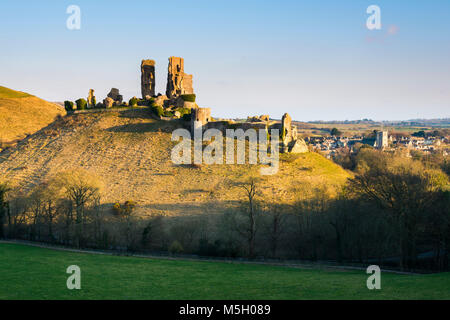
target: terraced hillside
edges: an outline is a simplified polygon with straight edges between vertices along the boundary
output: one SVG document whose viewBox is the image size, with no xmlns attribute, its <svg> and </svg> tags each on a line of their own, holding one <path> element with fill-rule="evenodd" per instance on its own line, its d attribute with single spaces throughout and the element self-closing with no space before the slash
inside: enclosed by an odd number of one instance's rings
<svg viewBox="0 0 450 320">
<path fill-rule="evenodd" d="M 16 91 L 0 86 L 0 142 L 6 144 L 22 139 L 28 135 L 33 133 L 53 122 L 56 116 L 66 114 L 64 108 L 23 92 Z"/>
<path fill-rule="evenodd" d="M 108 206 L 117 201 L 135 200 L 138 204 L 138 210 L 142 213 L 186 214 L 204 212 L 218 212 L 244 198 L 243 190 L 235 184 L 255 174 L 260 177 L 260 193 L 266 200 L 280 203 L 295 201 L 297 189 L 317 185 L 327 185 L 330 189 L 345 182 L 349 174 L 330 161 L 315 153 L 309 153 L 295 156 L 289 155 L 282 158 L 278 173 L 272 176 L 259 176 L 258 166 L 242 165 L 203 165 L 199 168 L 175 165 L 171 161 L 170 157 L 172 146 L 176 143 L 171 141 L 171 131 L 183 123 L 177 121 L 167 122 L 152 119 L 147 110 L 122 110 L 124 111 L 70 115 L 58 120 L 53 124 L 20 142 L 16 147 L 6 150 L 0 154 L 0 176 L 23 191 L 29 191 L 35 185 L 61 171 L 77 168 L 82 168 L 98 176 L 105 185 L 102 201 Z"/>
</svg>

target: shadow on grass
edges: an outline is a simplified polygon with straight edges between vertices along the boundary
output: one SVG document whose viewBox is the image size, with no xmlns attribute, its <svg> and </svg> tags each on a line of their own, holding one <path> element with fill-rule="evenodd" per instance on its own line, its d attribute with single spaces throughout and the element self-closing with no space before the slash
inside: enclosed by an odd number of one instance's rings
<svg viewBox="0 0 450 320">
<path fill-rule="evenodd" d="M 128 132 L 135 133 L 156 132 L 162 132 L 171 133 L 175 130 L 179 128 L 183 128 L 187 129 L 187 126 L 185 122 L 180 120 L 165 121 L 157 120 L 153 120 L 152 122 L 140 123 L 134 123 L 123 125 L 111 127 L 106 130 L 112 132 Z"/>
</svg>

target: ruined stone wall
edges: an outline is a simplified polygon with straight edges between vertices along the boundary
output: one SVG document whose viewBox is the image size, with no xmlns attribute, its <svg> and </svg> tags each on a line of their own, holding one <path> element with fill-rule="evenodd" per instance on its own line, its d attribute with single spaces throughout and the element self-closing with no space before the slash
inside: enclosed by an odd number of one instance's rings
<svg viewBox="0 0 450 320">
<path fill-rule="evenodd" d="M 144 100 L 146 96 L 151 96 L 149 97 L 155 96 L 155 61 L 153 60 L 142 60 L 141 65 L 141 89 L 142 97 Z"/>
<path fill-rule="evenodd" d="M 96 101 L 94 94 L 94 90 L 90 88 L 87 100 L 88 107 L 91 108 L 95 107 Z"/>
<path fill-rule="evenodd" d="M 184 59 L 179 57 L 169 57 L 168 74 L 168 78 L 167 83 L 166 94 L 169 99 L 175 98 L 183 94 L 194 94 L 193 85 L 193 76 L 184 73 Z"/>
</svg>

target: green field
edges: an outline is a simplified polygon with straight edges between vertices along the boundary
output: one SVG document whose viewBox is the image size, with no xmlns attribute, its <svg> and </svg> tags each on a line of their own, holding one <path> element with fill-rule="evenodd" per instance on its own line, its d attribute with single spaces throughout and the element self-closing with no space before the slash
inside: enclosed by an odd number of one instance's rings
<svg viewBox="0 0 450 320">
<path fill-rule="evenodd" d="M 182 260 L 153 259 L 67 252 L 14 244 L 0 244 L 0 299 L 450 299 L 450 273 L 426 275 L 402 275 L 387 273 L 381 274 L 382 290 L 368 290 L 366 286 L 367 276 L 364 271 L 342 271 L 319 269 L 304 269 L 262 265 L 214 262 L 197 262 Z M 78 265 L 81 269 L 81 290 L 67 290 L 66 285 L 67 275 L 66 268 L 70 265 Z"/>
</svg>

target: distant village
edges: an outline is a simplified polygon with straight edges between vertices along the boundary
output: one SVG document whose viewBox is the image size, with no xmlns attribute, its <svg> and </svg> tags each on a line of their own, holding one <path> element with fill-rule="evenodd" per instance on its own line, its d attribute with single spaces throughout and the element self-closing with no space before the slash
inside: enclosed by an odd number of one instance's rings
<svg viewBox="0 0 450 320">
<path fill-rule="evenodd" d="M 340 150 L 347 149 L 351 152 L 356 152 L 355 147 L 361 144 L 370 146 L 374 148 L 386 151 L 393 151 L 397 149 L 403 148 L 408 151 L 414 150 L 421 151 L 425 153 L 442 153 L 442 155 L 447 156 L 450 151 L 450 137 L 427 137 L 401 136 L 389 135 L 389 131 L 377 131 L 374 138 L 365 137 L 361 135 L 354 135 L 350 137 L 344 136 L 332 136 L 310 137 L 305 138 L 305 141 L 310 145 L 313 150 L 318 151 L 325 155 L 327 158 L 331 158 L 337 154 Z"/>
</svg>

